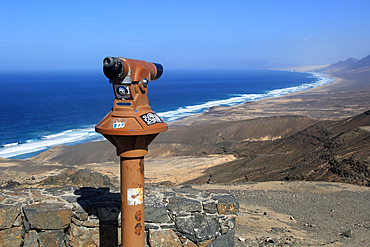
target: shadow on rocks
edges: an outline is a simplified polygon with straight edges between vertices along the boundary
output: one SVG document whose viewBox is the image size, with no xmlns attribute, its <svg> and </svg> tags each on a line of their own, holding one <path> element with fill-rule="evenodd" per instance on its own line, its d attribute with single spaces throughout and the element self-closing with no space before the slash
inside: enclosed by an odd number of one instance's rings
<svg viewBox="0 0 370 247">
<path fill-rule="evenodd" d="M 121 210 L 121 193 L 114 193 L 110 192 L 110 188 L 81 187 L 74 192 L 75 194 L 81 196 L 77 199 L 77 203 L 82 207 L 76 209 L 75 216 L 79 225 L 90 228 L 95 227 L 99 227 L 99 242 L 101 247 L 105 247 L 118 246 L 118 234 L 120 223 L 119 217 Z"/>
</svg>

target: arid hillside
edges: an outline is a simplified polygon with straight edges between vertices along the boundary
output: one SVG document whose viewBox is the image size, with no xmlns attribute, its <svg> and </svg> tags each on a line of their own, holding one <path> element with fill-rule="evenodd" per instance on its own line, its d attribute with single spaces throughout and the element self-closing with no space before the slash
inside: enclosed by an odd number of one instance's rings
<svg viewBox="0 0 370 247">
<path fill-rule="evenodd" d="M 189 183 L 209 183 L 232 182 L 291 180 L 328 181 L 343 182 L 369 186 L 370 182 L 370 111 L 351 118 L 339 121 L 327 121 L 319 122 L 307 128 L 292 135 L 274 141 L 258 142 L 248 141 L 229 143 L 219 143 L 213 148 L 205 146 L 199 148 L 199 152 L 210 154 L 218 153 L 233 154 L 240 158 L 234 161 L 211 168 L 205 171 L 205 175 L 191 181 Z"/>
</svg>

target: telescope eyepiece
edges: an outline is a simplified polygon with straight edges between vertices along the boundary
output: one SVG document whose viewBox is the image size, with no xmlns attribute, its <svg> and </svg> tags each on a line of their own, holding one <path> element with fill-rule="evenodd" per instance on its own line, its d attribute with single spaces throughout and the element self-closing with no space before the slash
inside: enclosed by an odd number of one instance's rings
<svg viewBox="0 0 370 247">
<path fill-rule="evenodd" d="M 105 57 L 103 61 L 104 67 L 111 67 L 113 64 L 113 58 L 111 57 L 106 57 L 106 59 Z"/>
<path fill-rule="evenodd" d="M 124 71 L 124 66 L 121 60 L 115 57 L 107 57 L 103 59 L 103 71 L 105 75 L 108 79 L 114 80 L 119 78 L 123 75 Z"/>
</svg>

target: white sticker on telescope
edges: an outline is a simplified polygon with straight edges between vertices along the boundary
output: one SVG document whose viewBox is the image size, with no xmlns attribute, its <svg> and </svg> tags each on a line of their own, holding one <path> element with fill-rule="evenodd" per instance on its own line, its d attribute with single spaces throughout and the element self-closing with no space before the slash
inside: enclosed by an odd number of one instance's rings
<svg viewBox="0 0 370 247">
<path fill-rule="evenodd" d="M 110 124 L 112 128 L 116 129 L 123 128 L 124 128 L 127 121 L 127 119 L 117 119 L 119 118 L 112 120 Z"/>
<path fill-rule="evenodd" d="M 145 114 L 140 116 L 145 123 L 149 126 L 153 124 L 159 123 L 163 123 L 163 122 L 159 117 L 157 114 L 149 112 L 150 113 Z"/>
<path fill-rule="evenodd" d="M 131 206 L 138 205 L 142 204 L 144 200 L 143 192 L 143 188 L 129 188 L 127 191 L 127 204 Z"/>
</svg>

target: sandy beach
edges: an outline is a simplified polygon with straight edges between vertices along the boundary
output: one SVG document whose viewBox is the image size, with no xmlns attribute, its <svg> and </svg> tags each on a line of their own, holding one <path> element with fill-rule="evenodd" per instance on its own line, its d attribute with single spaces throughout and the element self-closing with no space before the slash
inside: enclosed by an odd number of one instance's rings
<svg viewBox="0 0 370 247">
<path fill-rule="evenodd" d="M 205 113 L 192 116 L 172 124 L 173 126 L 196 124 L 204 124 L 222 121 L 232 121 L 262 117 L 288 115 L 295 115 L 304 116 L 320 120 L 336 120 L 350 117 L 368 110 L 370 99 L 370 84 L 369 80 L 366 76 L 356 77 L 349 77 L 347 76 L 343 78 L 330 75 L 326 76 L 337 79 L 333 83 L 304 91 L 293 93 L 280 97 L 268 98 L 231 107 L 214 107 Z"/>
</svg>

